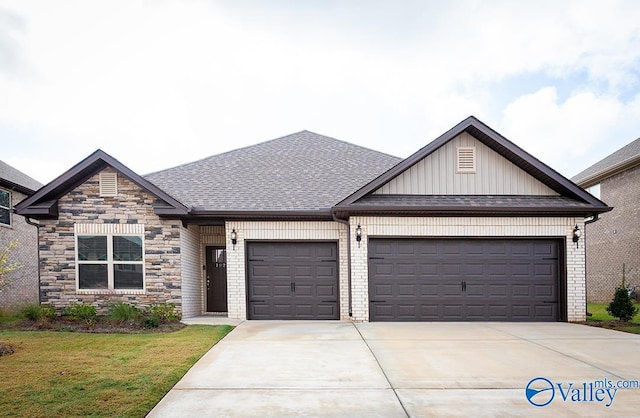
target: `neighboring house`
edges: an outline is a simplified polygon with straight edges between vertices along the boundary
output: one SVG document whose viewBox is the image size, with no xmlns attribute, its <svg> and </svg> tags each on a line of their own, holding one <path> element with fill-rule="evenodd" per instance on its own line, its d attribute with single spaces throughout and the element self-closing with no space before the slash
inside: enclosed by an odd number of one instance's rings
<svg viewBox="0 0 640 418">
<path fill-rule="evenodd" d="M 588 287 L 587 300 L 595 302 L 608 302 L 612 300 L 616 287 L 621 284 L 623 264 L 626 268 L 626 282 L 632 286 L 637 286 L 640 290 L 640 138 L 639 138 L 578 174 L 572 179 L 575 183 L 591 192 L 595 197 L 603 199 L 615 208 L 612 212 L 601 215 L 598 222 L 586 225 L 587 241 L 587 281 Z"/>
<path fill-rule="evenodd" d="M 305 131 L 141 177 L 100 149 L 18 205 L 18 213 L 40 220 L 41 300 L 59 309 L 77 300 L 101 307 L 118 300 L 143 305 L 166 302 L 175 304 L 185 317 L 213 313 L 239 319 L 351 319 L 357 321 L 437 321 L 441 320 L 574 321 L 585 319 L 584 244 L 573 242 L 574 228 L 583 229 L 583 219 L 612 209 L 471 116 L 405 160 Z"/>
<path fill-rule="evenodd" d="M 17 270 L 7 275 L 10 284 L 0 289 L 0 309 L 14 308 L 24 305 L 38 303 L 38 236 L 36 226 L 28 224 L 24 217 L 12 213 L 14 205 L 31 195 L 42 186 L 39 182 L 0 160 L 0 251 L 6 250 L 12 241 L 17 245 L 8 254 L 8 262 L 20 265 Z"/>
</svg>

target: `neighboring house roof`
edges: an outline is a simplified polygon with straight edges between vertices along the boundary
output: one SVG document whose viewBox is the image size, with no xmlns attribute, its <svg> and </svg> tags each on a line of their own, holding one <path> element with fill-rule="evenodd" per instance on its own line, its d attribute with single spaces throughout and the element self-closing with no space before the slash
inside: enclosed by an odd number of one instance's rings
<svg viewBox="0 0 640 418">
<path fill-rule="evenodd" d="M 144 189 L 164 202 L 166 204 L 153 207 L 157 215 L 185 215 L 188 211 L 186 207 L 162 190 L 137 174 L 102 150 L 97 150 L 72 168 L 15 206 L 16 212 L 21 215 L 38 218 L 43 217 L 58 217 L 57 202 L 60 197 L 84 182 L 89 178 L 106 167 L 111 166 Z"/>
<path fill-rule="evenodd" d="M 333 210 L 336 215 L 344 217 L 350 214 L 364 214 L 385 212 L 400 214 L 481 214 L 485 215 L 510 213 L 522 215 L 527 214 L 549 215 L 562 213 L 587 216 L 608 211 L 612 209 L 602 202 L 474 117 L 470 116 L 424 147 L 339 203 Z M 560 195 L 542 197 L 469 195 L 441 196 L 372 195 L 375 191 L 416 164 L 454 138 L 465 132 L 472 136 Z"/>
<path fill-rule="evenodd" d="M 380 174 L 398 163 L 402 159 L 308 131 L 302 131 L 287 136 L 210 157 L 144 176 L 191 208 L 191 214 L 203 216 L 274 215 L 285 212 L 289 215 L 297 213 L 304 217 L 316 213 L 325 217 L 330 216 L 330 208 L 354 191 L 365 185 Z"/>
<path fill-rule="evenodd" d="M 0 160 L 0 187 L 4 187 L 8 189 L 15 190 L 28 196 L 32 194 L 43 185 L 29 176 Z"/>
<path fill-rule="evenodd" d="M 638 165 L 640 165 L 640 137 L 622 148 L 618 150 L 584 170 L 572 178 L 574 182 L 583 187 L 588 187 L 597 183 L 620 172 Z"/>
</svg>

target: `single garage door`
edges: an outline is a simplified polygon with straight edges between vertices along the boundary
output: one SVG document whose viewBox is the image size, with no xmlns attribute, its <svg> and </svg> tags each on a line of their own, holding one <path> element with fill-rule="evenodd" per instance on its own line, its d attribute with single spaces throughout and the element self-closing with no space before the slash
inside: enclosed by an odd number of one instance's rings
<svg viewBox="0 0 640 418">
<path fill-rule="evenodd" d="M 256 320 L 279 319 L 339 319 L 338 298 L 338 281 L 337 244 L 333 242 L 251 242 L 247 244 L 248 288 L 248 318 Z"/>
<path fill-rule="evenodd" d="M 559 241 L 548 239 L 370 239 L 369 244 L 369 304 L 371 321 L 559 321 Z"/>
</svg>

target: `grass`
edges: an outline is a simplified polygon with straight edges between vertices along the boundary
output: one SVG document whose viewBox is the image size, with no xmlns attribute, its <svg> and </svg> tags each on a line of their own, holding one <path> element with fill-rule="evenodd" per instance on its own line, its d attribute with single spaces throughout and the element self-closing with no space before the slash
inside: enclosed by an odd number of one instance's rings
<svg viewBox="0 0 640 418">
<path fill-rule="evenodd" d="M 204 353 L 226 335 L 233 327 L 227 326 L 192 325 L 172 333 L 124 334 L 97 334 L 39 331 L 0 331 L 0 344 L 13 346 L 15 354 L 0 357 L 0 416 L 51 417 L 55 416 L 112 417 L 144 417 Z"/>
<path fill-rule="evenodd" d="M 610 315 L 606 310 L 608 303 L 588 303 L 587 309 L 592 315 L 591 317 L 587 317 L 587 325 L 601 326 L 608 328 L 631 333 L 640 334 L 640 315 L 638 315 L 632 320 L 626 323 L 619 321 Z M 633 305 L 640 308 L 640 303 L 637 303 Z"/>
</svg>

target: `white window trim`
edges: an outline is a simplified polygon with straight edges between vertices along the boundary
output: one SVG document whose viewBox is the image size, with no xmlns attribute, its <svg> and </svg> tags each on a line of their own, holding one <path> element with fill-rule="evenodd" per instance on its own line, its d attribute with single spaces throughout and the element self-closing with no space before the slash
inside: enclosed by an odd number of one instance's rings
<svg viewBox="0 0 640 418">
<path fill-rule="evenodd" d="M 0 206 L 0 208 L 5 209 L 7 209 L 9 213 L 9 224 L 1 223 L 0 222 L 0 226 L 10 228 L 12 227 L 12 194 L 10 190 L 2 189 L 0 187 L 0 191 L 2 191 L 8 193 L 9 199 L 9 207 Z"/>
<path fill-rule="evenodd" d="M 117 224 L 74 224 L 74 230 L 75 252 L 75 278 L 76 292 L 80 294 L 146 294 L 145 246 L 144 224 L 125 225 Z M 137 236 L 141 238 L 142 244 L 142 261 L 119 261 L 113 260 L 113 236 Z M 78 238 L 81 236 L 89 236 L 107 236 L 107 260 L 96 261 L 92 261 L 79 260 L 78 253 Z M 118 264 L 133 264 L 142 265 L 142 289 L 114 289 L 114 273 L 113 266 Z M 107 265 L 108 284 L 107 289 L 80 289 L 79 284 L 79 266 L 82 264 Z"/>
</svg>

